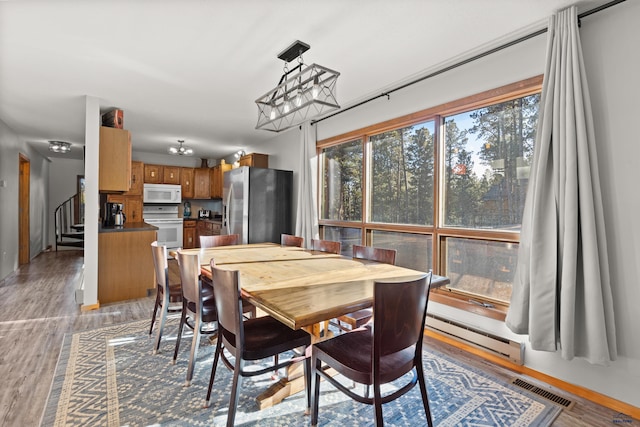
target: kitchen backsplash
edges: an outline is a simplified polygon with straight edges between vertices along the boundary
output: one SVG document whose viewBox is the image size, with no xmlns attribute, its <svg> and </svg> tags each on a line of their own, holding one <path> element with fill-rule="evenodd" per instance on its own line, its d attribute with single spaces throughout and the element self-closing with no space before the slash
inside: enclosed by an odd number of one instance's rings
<svg viewBox="0 0 640 427">
<path fill-rule="evenodd" d="M 214 200 L 192 199 L 184 199 L 180 205 L 179 212 L 179 216 L 183 217 L 184 205 L 184 201 L 189 201 L 191 205 L 191 214 L 190 218 L 197 218 L 197 214 L 200 209 L 210 210 L 214 215 L 214 213 L 219 214 L 222 212 L 222 200 Z"/>
</svg>

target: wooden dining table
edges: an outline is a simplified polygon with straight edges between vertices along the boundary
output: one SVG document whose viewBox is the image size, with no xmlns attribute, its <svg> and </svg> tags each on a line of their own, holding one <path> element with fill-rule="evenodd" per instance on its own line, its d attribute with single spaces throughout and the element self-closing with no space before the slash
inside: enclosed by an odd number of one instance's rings
<svg viewBox="0 0 640 427">
<path fill-rule="evenodd" d="M 216 267 L 239 271 L 242 296 L 258 308 L 293 329 L 305 329 L 312 335 L 314 342 L 326 338 L 325 330 L 328 320 L 371 306 L 373 302 L 373 285 L 375 281 L 408 281 L 423 276 L 424 272 L 369 260 L 355 259 L 337 254 L 308 250 L 296 247 L 287 247 L 271 243 L 260 243 L 199 249 L 184 249 L 179 252 L 196 253 L 200 256 L 201 274 L 215 283 L 210 266 L 210 259 L 214 260 Z M 288 395 L 303 389 L 299 379 L 294 386 L 297 374 L 289 376 L 257 398 L 261 407 L 266 407 L 278 402 Z M 432 288 L 450 283 L 448 278 L 434 275 L 432 279 Z"/>
</svg>

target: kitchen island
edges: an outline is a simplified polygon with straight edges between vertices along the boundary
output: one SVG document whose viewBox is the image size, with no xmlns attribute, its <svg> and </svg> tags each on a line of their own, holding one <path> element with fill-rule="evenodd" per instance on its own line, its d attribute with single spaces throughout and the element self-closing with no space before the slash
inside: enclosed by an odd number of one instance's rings
<svg viewBox="0 0 640 427">
<path fill-rule="evenodd" d="M 102 304 L 145 297 L 155 289 L 153 260 L 150 245 L 157 237 L 157 227 L 143 222 L 130 223 L 126 222 L 121 226 L 99 227 L 98 246 L 98 302 Z"/>
</svg>

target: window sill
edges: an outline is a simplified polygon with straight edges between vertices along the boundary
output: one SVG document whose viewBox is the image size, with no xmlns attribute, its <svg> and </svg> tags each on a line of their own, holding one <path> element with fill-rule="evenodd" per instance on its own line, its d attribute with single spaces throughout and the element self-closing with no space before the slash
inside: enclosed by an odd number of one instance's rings
<svg viewBox="0 0 640 427">
<path fill-rule="evenodd" d="M 430 294 L 430 300 L 436 302 L 479 315 L 501 321 L 505 320 L 508 308 L 507 306 L 495 305 L 495 307 L 486 307 L 470 302 L 469 297 L 453 293 L 453 292 L 443 289 L 434 289 Z"/>
</svg>

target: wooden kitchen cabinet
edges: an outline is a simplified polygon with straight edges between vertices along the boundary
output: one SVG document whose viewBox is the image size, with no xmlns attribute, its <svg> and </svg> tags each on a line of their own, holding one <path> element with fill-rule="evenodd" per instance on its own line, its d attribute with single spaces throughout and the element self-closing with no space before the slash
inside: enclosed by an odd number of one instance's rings
<svg viewBox="0 0 640 427">
<path fill-rule="evenodd" d="M 211 170 L 210 176 L 211 184 L 211 198 L 216 199 L 221 199 L 223 196 L 224 176 L 224 172 L 232 169 L 232 165 L 224 163 L 214 166 Z"/>
<path fill-rule="evenodd" d="M 220 235 L 221 231 L 221 222 L 218 221 L 198 220 L 196 230 L 196 242 L 198 249 L 200 246 L 200 236 Z"/>
<path fill-rule="evenodd" d="M 194 168 L 190 168 L 182 167 L 180 173 L 180 179 L 182 198 L 185 199 L 194 199 Z"/>
<path fill-rule="evenodd" d="M 209 168 L 194 168 L 194 199 L 210 199 L 210 173 Z"/>
<path fill-rule="evenodd" d="M 144 164 L 144 183 L 148 183 L 159 184 L 163 183 L 163 171 L 164 167 L 162 165 Z"/>
<path fill-rule="evenodd" d="M 163 166 L 163 184 L 174 184 L 181 185 L 180 177 L 181 178 L 180 172 L 181 168 L 178 166 Z"/>
<path fill-rule="evenodd" d="M 243 156 L 239 159 L 239 166 L 246 166 L 264 168 L 268 168 L 268 155 L 255 153 L 251 153 Z"/>
<path fill-rule="evenodd" d="M 197 247 L 197 242 L 196 235 L 197 237 L 196 229 L 196 225 L 197 221 L 193 219 L 191 220 L 184 220 L 183 225 L 183 249 L 189 249 Z"/>
<path fill-rule="evenodd" d="M 131 187 L 131 139 L 130 132 L 126 130 L 106 127 L 100 127 L 99 158 L 99 191 L 104 192 L 122 192 L 129 191 Z"/>
<path fill-rule="evenodd" d="M 144 163 L 137 161 L 131 161 L 131 186 L 130 190 L 124 193 L 124 195 L 131 196 L 143 196 L 144 172 Z"/>
<path fill-rule="evenodd" d="M 126 222 L 131 223 L 143 222 L 142 212 L 143 202 L 142 196 L 135 196 L 115 194 L 109 194 L 107 197 L 107 202 L 114 203 L 119 203 L 123 205 L 123 212 L 125 216 Z"/>
<path fill-rule="evenodd" d="M 99 232 L 98 237 L 98 299 L 101 304 L 146 297 L 155 289 L 153 259 L 150 247 L 151 243 L 158 238 L 156 230 L 144 231 Z"/>
</svg>

